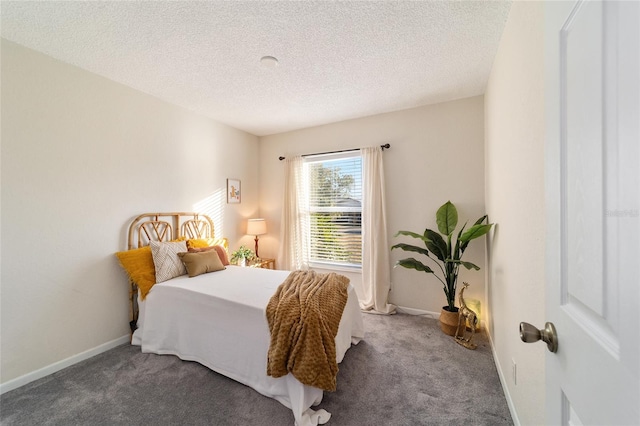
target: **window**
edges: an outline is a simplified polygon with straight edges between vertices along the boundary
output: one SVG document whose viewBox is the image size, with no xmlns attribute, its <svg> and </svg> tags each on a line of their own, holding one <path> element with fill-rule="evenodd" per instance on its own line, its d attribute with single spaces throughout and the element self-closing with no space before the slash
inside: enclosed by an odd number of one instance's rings
<svg viewBox="0 0 640 426">
<path fill-rule="evenodd" d="M 325 155 L 305 158 L 304 172 L 308 183 L 310 260 L 311 264 L 328 264 L 355 267 L 362 267 L 362 158 L 359 151 L 346 153 Z"/>
</svg>

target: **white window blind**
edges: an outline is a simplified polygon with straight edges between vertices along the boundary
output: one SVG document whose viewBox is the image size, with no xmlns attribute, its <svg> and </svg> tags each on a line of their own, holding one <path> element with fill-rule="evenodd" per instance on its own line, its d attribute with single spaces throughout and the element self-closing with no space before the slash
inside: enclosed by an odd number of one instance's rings
<svg viewBox="0 0 640 426">
<path fill-rule="evenodd" d="M 346 153 L 325 155 L 305 158 L 305 171 L 309 184 L 310 262 L 315 263 L 325 263 L 361 267 L 362 261 L 362 234 L 361 230 L 362 210 L 362 158 L 359 151 Z"/>
</svg>

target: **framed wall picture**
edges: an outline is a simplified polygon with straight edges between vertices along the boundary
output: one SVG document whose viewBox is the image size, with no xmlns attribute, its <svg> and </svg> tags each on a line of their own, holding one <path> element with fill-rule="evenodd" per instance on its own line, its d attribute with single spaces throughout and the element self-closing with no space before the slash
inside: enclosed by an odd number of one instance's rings
<svg viewBox="0 0 640 426">
<path fill-rule="evenodd" d="M 241 181 L 238 179 L 227 179 L 227 203 L 241 203 Z"/>
</svg>

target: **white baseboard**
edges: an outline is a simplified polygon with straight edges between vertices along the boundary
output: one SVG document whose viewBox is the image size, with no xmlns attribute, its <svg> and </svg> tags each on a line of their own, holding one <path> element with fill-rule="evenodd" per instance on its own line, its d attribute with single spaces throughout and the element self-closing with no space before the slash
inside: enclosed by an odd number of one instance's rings
<svg viewBox="0 0 640 426">
<path fill-rule="evenodd" d="M 25 385 L 29 383 L 49 375 L 99 354 L 107 351 L 130 341 L 130 335 L 128 334 L 121 337 L 60 361 L 32 372 L 0 384 L 0 395 Z"/>
<path fill-rule="evenodd" d="M 491 334 L 487 333 L 489 340 L 491 348 L 494 361 L 503 390 L 514 425 L 515 426 L 521 426 L 515 407 L 507 386 L 507 381 L 502 368 L 499 361 L 492 338 Z"/>
<path fill-rule="evenodd" d="M 440 312 L 435 312 L 412 308 L 397 306 L 397 312 L 412 315 L 416 315 L 425 316 L 434 319 L 438 320 L 440 316 Z M 481 328 L 485 326 L 484 321 L 480 321 L 480 326 Z"/>
<path fill-rule="evenodd" d="M 416 315 L 425 316 L 429 317 L 433 319 L 438 319 L 441 313 L 437 312 L 433 312 L 420 309 L 411 308 L 407 307 L 397 306 L 396 310 L 400 313 L 403 313 L 411 315 Z"/>
</svg>

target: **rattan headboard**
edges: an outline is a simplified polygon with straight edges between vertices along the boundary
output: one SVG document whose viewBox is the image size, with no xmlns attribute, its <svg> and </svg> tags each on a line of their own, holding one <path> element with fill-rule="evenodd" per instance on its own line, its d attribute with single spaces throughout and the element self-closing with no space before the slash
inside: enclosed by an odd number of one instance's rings
<svg viewBox="0 0 640 426">
<path fill-rule="evenodd" d="M 148 245 L 150 241 L 169 241 L 178 239 L 182 237 L 187 239 L 200 238 L 214 238 L 215 235 L 213 222 L 209 216 L 202 214 L 190 212 L 171 212 L 169 213 L 145 213 L 140 215 L 133 220 L 129 227 L 128 234 L 128 250 L 138 248 Z"/>
</svg>

